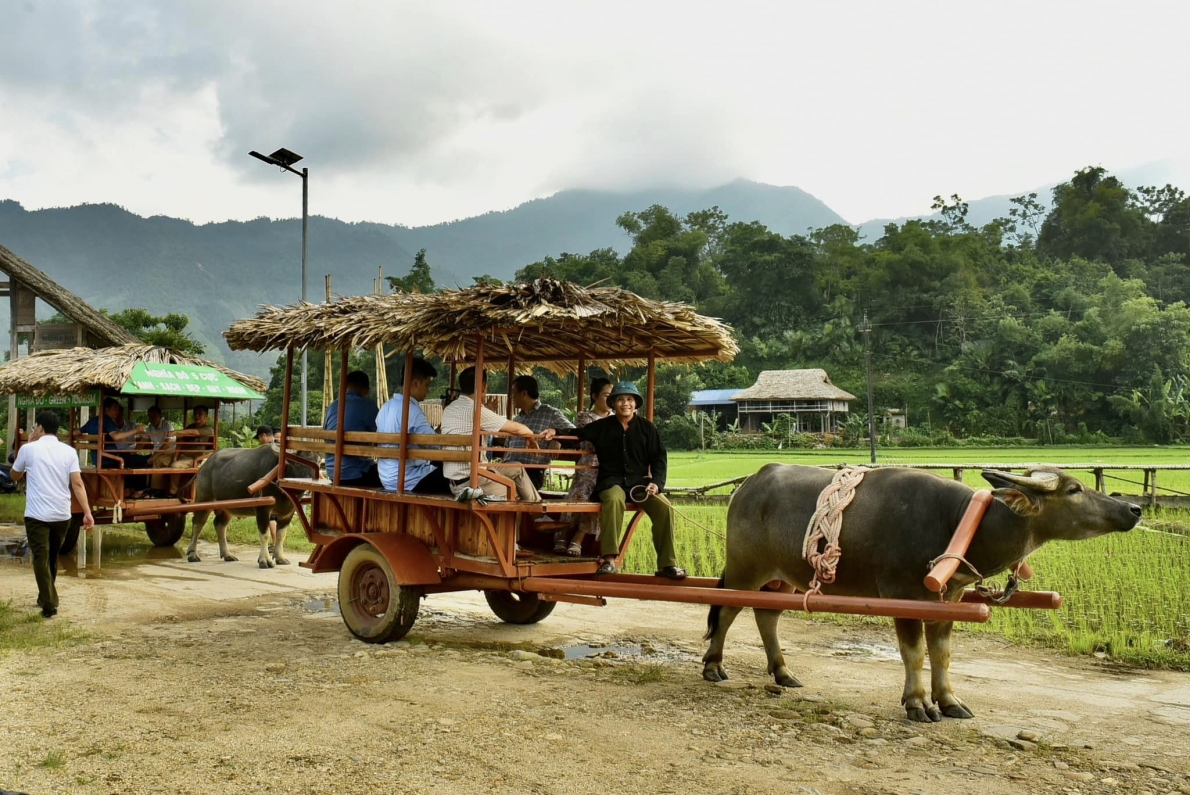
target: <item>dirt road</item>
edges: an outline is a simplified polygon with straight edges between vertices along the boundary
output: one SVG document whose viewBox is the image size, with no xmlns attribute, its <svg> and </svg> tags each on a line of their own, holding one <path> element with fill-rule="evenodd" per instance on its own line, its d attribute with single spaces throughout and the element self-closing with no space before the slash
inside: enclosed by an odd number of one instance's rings
<svg viewBox="0 0 1190 795">
<path fill-rule="evenodd" d="M 1104 664 L 960 636 L 953 669 L 958 692 L 977 713 L 976 719 L 925 726 L 905 722 L 898 702 L 902 676 L 890 629 L 845 627 L 785 618 L 781 632 L 790 666 L 807 687 L 771 694 L 756 629 L 746 613 L 731 632 L 726 663 L 734 679 L 715 686 L 700 679 L 702 608 L 620 601 L 601 609 L 564 604 L 535 628 L 499 624 L 478 593 L 430 598 L 409 640 L 379 648 L 352 641 L 333 607 L 334 578 L 291 567 L 260 571 L 253 550 L 242 550 L 240 563 L 219 563 L 208 545 L 201 564 L 162 559 L 105 571 L 101 578 L 61 575 L 61 616 L 90 637 L 67 647 L 0 654 L 0 787 L 32 793 L 712 792 L 719 793 L 1190 793 L 1190 675 L 1115 670 Z M 5 561 L 0 564 L 0 597 L 31 608 L 36 592 L 29 567 Z"/>
</svg>

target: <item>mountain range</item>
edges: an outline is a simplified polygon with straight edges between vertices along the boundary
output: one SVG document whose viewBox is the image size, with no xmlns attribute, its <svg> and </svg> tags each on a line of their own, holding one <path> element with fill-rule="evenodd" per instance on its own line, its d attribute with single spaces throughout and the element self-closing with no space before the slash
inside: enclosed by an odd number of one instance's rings
<svg viewBox="0 0 1190 795">
<path fill-rule="evenodd" d="M 181 312 L 190 316 L 193 335 L 208 346 L 208 357 L 245 372 L 265 376 L 276 356 L 229 351 L 220 336 L 233 320 L 252 315 L 261 304 L 291 304 L 300 297 L 300 219 L 236 221 L 199 225 L 166 216 L 141 217 L 109 203 L 29 211 L 12 200 L 0 200 L 0 243 L 94 306 L 115 310 L 141 306 L 154 313 Z M 785 236 L 847 221 L 817 198 L 800 189 L 740 180 L 709 189 L 663 189 L 633 192 L 568 190 L 503 211 L 431 226 L 410 227 L 312 217 L 309 224 L 308 296 L 318 302 L 325 296 L 324 276 L 330 273 L 334 294 L 357 294 L 371 291 L 380 267 L 386 275 L 406 275 L 417 250 L 425 248 L 438 284 L 470 285 L 472 276 L 486 274 L 506 280 L 524 265 L 562 252 L 585 253 L 607 246 L 626 253 L 630 240 L 614 223 L 619 214 L 660 204 L 680 215 L 718 205 L 733 220 L 758 221 Z M 978 225 L 1007 214 L 1008 195 L 970 202 L 969 220 Z M 1163 183 L 1160 174 L 1170 170 L 1150 167 L 1144 173 L 1120 173 L 1129 185 Z M 878 239 L 886 221 L 876 220 L 858 226 L 867 240 Z M 0 304 L 0 329 L 7 329 L 7 303 Z M 48 317 L 54 309 L 39 306 L 39 317 Z M 1049 199 L 1049 190 L 1037 188 L 1040 200 Z"/>
</svg>

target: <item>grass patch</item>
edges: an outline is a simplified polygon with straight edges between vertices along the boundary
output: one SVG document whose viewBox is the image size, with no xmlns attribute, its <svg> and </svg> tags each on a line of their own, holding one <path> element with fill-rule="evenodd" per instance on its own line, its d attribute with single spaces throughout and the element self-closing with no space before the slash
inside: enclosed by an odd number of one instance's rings
<svg viewBox="0 0 1190 795">
<path fill-rule="evenodd" d="M 614 678 L 633 684 L 655 683 L 665 681 L 667 677 L 667 672 L 665 666 L 659 663 L 644 663 L 632 662 L 613 667 L 611 673 Z"/>
<path fill-rule="evenodd" d="M 83 639 L 86 635 L 60 620 L 44 620 L 38 612 L 15 607 L 10 601 L 0 601 L 0 653 L 10 651 L 19 651 L 49 647 L 57 647 Z"/>
<path fill-rule="evenodd" d="M 1131 666 L 1190 670 L 1190 510 L 1161 510 L 1143 526 L 1158 525 L 1161 534 L 1140 529 L 1081 542 L 1053 542 L 1030 557 L 1037 576 L 1027 587 L 1036 590 L 1055 590 L 1063 594 L 1064 605 L 1059 611 L 992 608 L 992 618 L 987 624 L 957 624 L 958 631 L 1000 635 L 1013 642 L 1043 645 L 1077 655 L 1104 653 L 1113 659 Z M 721 576 L 725 561 L 725 541 L 678 515 L 675 528 L 675 544 L 679 561 L 697 576 Z M 653 573 L 657 568 L 648 519 L 644 520 L 625 559 L 626 572 Z M 677 506 L 677 510 L 722 535 L 726 532 L 726 506 Z M 890 620 L 817 613 L 813 619 L 852 624 L 892 625 Z M 846 528 L 843 530 L 844 567 L 846 563 Z"/>
<path fill-rule="evenodd" d="M 66 757 L 64 752 L 60 750 L 50 750 L 42 761 L 38 763 L 38 766 L 44 768 L 52 770 L 59 770 L 65 767 L 66 761 Z"/>
</svg>

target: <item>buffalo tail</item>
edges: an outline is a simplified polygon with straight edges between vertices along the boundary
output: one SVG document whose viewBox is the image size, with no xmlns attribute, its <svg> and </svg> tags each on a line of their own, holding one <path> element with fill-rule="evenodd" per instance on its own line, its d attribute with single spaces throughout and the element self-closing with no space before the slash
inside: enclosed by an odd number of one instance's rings
<svg viewBox="0 0 1190 795">
<path fill-rule="evenodd" d="M 714 636 L 718 629 L 721 607 L 720 605 L 711 605 L 709 611 L 707 622 L 707 630 L 702 639 L 709 640 Z M 716 588 L 723 588 L 726 580 L 721 576 L 716 584 Z"/>
</svg>

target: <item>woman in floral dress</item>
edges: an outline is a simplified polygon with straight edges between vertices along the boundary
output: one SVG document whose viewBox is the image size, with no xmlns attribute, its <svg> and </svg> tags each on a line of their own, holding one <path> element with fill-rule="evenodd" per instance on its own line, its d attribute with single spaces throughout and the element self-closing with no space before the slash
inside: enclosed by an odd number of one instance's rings
<svg viewBox="0 0 1190 795">
<path fill-rule="evenodd" d="M 594 513 L 564 514 L 564 521 L 575 523 L 577 527 L 567 544 L 566 531 L 559 532 L 555 537 L 554 553 L 581 556 L 584 538 L 588 533 L 597 540 L 600 532 L 599 514 Z M 598 477 L 598 460 L 589 443 L 583 443 L 581 449 L 588 452 L 578 459 L 578 465 L 592 468 L 576 470 L 567 499 L 573 502 L 589 501 Z M 591 409 L 580 413 L 576 419 L 576 426 L 581 428 L 590 423 L 608 416 L 612 413 L 607 401 L 613 385 L 609 379 L 597 378 L 590 383 Z"/>
</svg>

